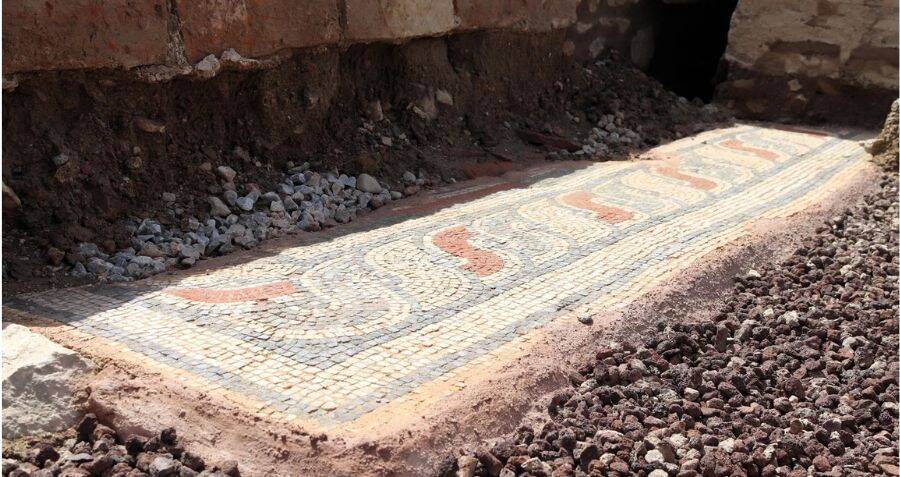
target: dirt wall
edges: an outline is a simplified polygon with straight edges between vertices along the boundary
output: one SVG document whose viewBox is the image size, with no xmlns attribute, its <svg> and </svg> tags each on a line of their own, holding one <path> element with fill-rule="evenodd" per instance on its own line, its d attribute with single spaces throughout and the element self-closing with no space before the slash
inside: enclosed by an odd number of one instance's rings
<svg viewBox="0 0 900 477">
<path fill-rule="evenodd" d="M 530 162 L 559 159 L 560 147 L 570 154 L 589 142 L 601 117 L 621 116 L 621 126 L 641 133 L 604 150 L 603 159 L 614 159 L 643 144 L 652 145 L 695 131 L 696 120 L 707 112 L 679 102 L 651 79 L 611 53 L 588 68 L 563 54 L 566 32 L 524 33 L 502 31 L 474 32 L 416 39 L 400 44 L 373 43 L 350 46 L 296 49 L 271 66 L 244 70 L 239 63 L 224 67 L 212 78 L 180 76 L 161 82 L 140 81 L 129 71 L 108 69 L 27 72 L 19 75 L 19 85 L 3 94 L 3 118 L 4 250 L 19 252 L 4 254 L 4 278 L 52 281 L 67 268 L 53 248 L 67 252 L 80 242 L 95 242 L 111 253 L 130 246 L 135 223 L 150 217 L 168 228 L 188 229 L 191 217 L 204 217 L 209 211 L 209 197 L 221 194 L 216 168 L 227 165 L 239 174 L 240 195 L 254 188 L 270 190 L 283 180 L 286 169 L 307 162 L 313 170 L 356 175 L 365 172 L 397 186 L 407 170 L 436 182 L 503 172 Z M 7 261 L 6 257 L 21 257 L 21 266 Z"/>
<path fill-rule="evenodd" d="M 838 121 L 875 126 L 882 121 L 898 91 L 898 3 L 893 0 L 754 0 L 739 2 L 732 18 L 725 58 L 728 69 L 728 81 L 720 86 L 718 93 L 720 99 L 747 116 L 771 119 L 780 117 Z"/>
</svg>

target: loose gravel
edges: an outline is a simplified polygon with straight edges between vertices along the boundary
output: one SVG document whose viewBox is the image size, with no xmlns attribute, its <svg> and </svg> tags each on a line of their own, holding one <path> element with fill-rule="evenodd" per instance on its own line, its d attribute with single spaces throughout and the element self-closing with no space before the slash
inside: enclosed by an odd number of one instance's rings
<svg viewBox="0 0 900 477">
<path fill-rule="evenodd" d="M 241 477 L 237 461 L 226 461 L 209 464 L 200 456 L 186 450 L 178 441 L 176 430 L 172 428 L 163 429 L 158 435 L 149 438 L 136 435 L 128 437 L 123 443 L 114 430 L 98 422 L 95 415 L 88 413 L 74 429 L 74 436 L 57 445 L 50 442 L 38 440 L 28 447 L 24 454 L 9 458 L 4 457 L 2 464 L 2 476 L 7 477 L 223 477 Z"/>
<path fill-rule="evenodd" d="M 464 476 L 680 476 L 789 476 L 900 475 L 898 464 L 898 192 L 896 176 L 882 176 L 879 192 L 825 223 L 785 261 L 735 277 L 735 287 L 711 322 L 667 325 L 640 346 L 624 343 L 603 344 L 596 352 L 596 361 L 573 376 L 572 387 L 555 393 L 547 410 L 550 420 L 536 428 L 524 426 L 508 437 L 446 461 L 440 474 Z"/>
<path fill-rule="evenodd" d="M 349 176 L 332 172 L 319 173 L 309 170 L 309 163 L 296 166 L 290 165 L 282 181 L 271 191 L 262 192 L 255 184 L 245 183 L 239 188 L 236 183 L 240 178 L 230 166 L 219 166 L 215 171 L 222 183 L 210 185 L 209 214 L 202 218 L 188 217 L 185 228 L 167 227 L 152 219 L 129 219 L 126 228 L 132 234 L 132 245 L 111 255 L 106 253 L 95 243 L 79 243 L 75 249 L 67 254 L 57 249 L 51 251 L 59 263 L 65 261 L 72 264 L 70 275 L 107 282 L 129 281 L 151 276 L 175 267 L 188 268 L 205 258 L 229 254 L 239 249 L 249 249 L 268 239 L 302 231 L 313 231 L 352 221 L 359 215 L 369 212 L 406 195 L 415 194 L 426 182 L 426 177 L 407 171 L 403 178 L 403 192 L 393 190 L 370 175 Z M 163 193 L 163 202 L 176 202 L 175 194 Z"/>
</svg>

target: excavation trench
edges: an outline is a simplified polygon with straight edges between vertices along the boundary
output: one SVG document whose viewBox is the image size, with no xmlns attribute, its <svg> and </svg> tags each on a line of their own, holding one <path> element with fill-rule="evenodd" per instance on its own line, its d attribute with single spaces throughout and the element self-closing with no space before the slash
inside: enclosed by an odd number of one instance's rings
<svg viewBox="0 0 900 477">
<path fill-rule="evenodd" d="M 573 294 L 527 315 L 465 378 L 437 379 L 431 373 L 470 364 L 462 353 L 450 365 L 421 366 L 422 377 L 382 370 L 396 357 L 365 354 L 386 342 L 320 334 L 338 324 L 355 332 L 369 325 L 359 317 L 385 312 L 385 321 L 409 314 L 417 324 L 449 323 L 470 304 L 423 312 L 435 297 L 450 295 L 456 280 L 481 279 L 471 297 L 490 304 L 509 285 L 504 279 L 569 246 L 577 253 L 584 229 L 599 234 L 661 216 L 705 196 L 729 200 L 717 194 L 772 166 L 771 176 L 779 176 L 796 156 L 768 146 L 784 141 L 788 150 L 860 137 L 847 128 L 744 126 L 696 139 L 705 130 L 734 125 L 730 112 L 709 102 L 726 88 L 725 99 L 739 98 L 725 77 L 767 85 L 784 79 L 763 76 L 722 63 L 736 0 L 579 6 L 579 16 L 627 19 L 635 24 L 606 21 L 584 30 L 593 35 L 600 26 L 635 33 L 631 42 L 585 56 L 597 43 L 574 42 L 572 32 L 516 33 L 501 29 L 413 39 L 399 44 L 373 43 L 284 50 L 262 62 L 229 62 L 214 77 L 181 76 L 160 83 L 137 77 L 134 70 L 65 70 L 16 74 L 16 86 L 4 89 L 4 317 L 35 329 L 105 365 L 91 384 L 87 408 L 121 436 L 151 434 L 172 424 L 190 449 L 213 460 L 238 458 L 244 475 L 428 475 L 453 470 L 456 451 L 540 421 L 551 393 L 570 384 L 573 372 L 592 359 L 596 342 L 636 339 L 668 324 L 707 319 L 734 275 L 755 265 L 780 259 L 823 220 L 872 187 L 873 170 L 847 160 L 833 190 L 789 198 L 804 203 L 783 216 L 780 208 L 741 224 L 734 235 L 692 257 L 665 281 L 590 316 L 566 312 L 591 294 Z M 325 220 L 315 231 L 289 230 L 233 254 L 220 247 L 196 261 L 165 247 L 198 232 L 197 223 L 228 230 L 240 219 L 213 215 L 209 199 L 272 190 L 276 197 L 248 213 L 283 219 L 285 214 L 270 204 L 287 198 L 276 198 L 286 178 L 345 174 L 340 188 L 355 189 L 362 173 L 404 197 L 378 206 L 361 204 L 348 224 Z M 358 389 L 336 391 L 342 381 L 330 375 L 369 359 L 372 368 L 347 378 L 381 392 L 385 382 L 395 383 L 398 394 L 363 394 L 373 399 L 345 408 L 282 388 L 278 403 L 265 387 L 288 368 L 311 390 L 333 379 L 335 401 Z M 96 284 L 109 276 L 72 277 L 76 266 L 150 242 L 163 250 L 152 258 L 165 272 L 145 282 Z M 232 374 L 194 361 L 252 345 L 255 355 Z M 460 211 L 474 202 L 537 194 L 466 223 Z M 372 241 L 376 251 L 342 262 L 350 253 L 328 247 L 406 232 L 396 243 Z M 650 235 L 636 248 L 676 230 L 688 234 L 747 203 Z M 610 179 L 580 191 L 596 162 L 629 161 L 610 165 Z M 698 149 L 684 156 L 652 148 L 689 136 Z M 319 285 L 326 298 L 304 295 L 276 318 L 265 313 Z M 453 348 L 479 329 L 467 326 L 443 344 Z M 419 272 L 438 253 L 441 279 Z M 110 331 L 107 317 L 127 316 L 122 330 Z M 392 266 L 409 261 L 412 286 Z M 504 214 L 522 214 L 526 222 L 494 222 Z M 323 301 L 364 297 L 352 307 Z M 155 325 L 171 334 L 124 328 Z M 224 181 L 218 167 L 229 166 L 236 176 Z M 273 282 L 271 270 L 295 267 Z M 577 281 L 560 272 L 559 288 Z M 576 185 L 548 196 L 561 181 Z M 520 240 L 523 229 L 541 239 Z M 722 167 L 708 168 L 711 153 Z M 349 270 L 345 284 L 332 278 Z M 648 192 L 639 186 L 651 183 L 661 188 Z M 182 312 L 207 307 L 196 317 Z"/>
<path fill-rule="evenodd" d="M 95 243 L 107 255 L 134 246 L 135 229 L 147 217 L 169 229 L 187 230 L 191 216 L 203 221 L 209 212 L 208 197 L 223 194 L 215 169 L 223 165 L 235 169 L 238 196 L 253 188 L 269 191 L 285 178 L 288 167 L 308 163 L 311 171 L 355 175 L 366 172 L 404 191 L 403 173 L 410 171 L 430 184 L 500 173 L 578 149 L 591 138 L 591 130 L 604 115 L 619 112 L 622 127 L 640 130 L 640 140 L 613 144 L 599 159 L 608 160 L 696 131 L 706 123 L 720 122 L 726 115 L 682 105 L 672 107 L 676 98 L 623 60 L 610 59 L 587 69 L 563 52 L 564 33 L 535 34 L 490 32 L 421 39 L 398 45 L 376 44 L 293 51 L 266 67 L 233 65 L 209 80 L 179 78 L 159 83 L 138 82 L 131 73 L 116 71 L 61 71 L 18 75 L 18 87 L 5 94 L 3 183 L 18 195 L 19 207 L 5 196 L 4 275 L 6 293 L 84 282 L 67 276 L 73 264 L 89 259 L 74 252 L 80 243 Z"/>
</svg>

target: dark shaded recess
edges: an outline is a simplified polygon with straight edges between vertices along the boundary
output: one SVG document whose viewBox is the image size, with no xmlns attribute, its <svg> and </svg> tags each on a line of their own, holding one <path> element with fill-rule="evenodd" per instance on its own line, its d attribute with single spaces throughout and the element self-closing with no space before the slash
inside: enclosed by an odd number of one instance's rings
<svg viewBox="0 0 900 477">
<path fill-rule="evenodd" d="M 699 98 L 705 102 L 711 101 L 716 85 L 724 79 L 724 71 L 720 71 L 720 61 L 726 48 L 731 17 L 738 0 L 701 0 L 688 3 L 683 0 L 670 0 L 661 4 L 659 30 L 656 38 L 655 51 L 648 72 L 671 90 L 689 99 Z"/>
</svg>

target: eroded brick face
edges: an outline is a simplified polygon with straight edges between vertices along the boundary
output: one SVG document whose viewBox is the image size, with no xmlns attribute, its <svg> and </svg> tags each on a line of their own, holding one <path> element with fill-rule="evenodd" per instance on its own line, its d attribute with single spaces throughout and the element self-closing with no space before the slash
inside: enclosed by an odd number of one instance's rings
<svg viewBox="0 0 900 477">
<path fill-rule="evenodd" d="M 537 0 L 496 0 L 492 1 L 474 0 L 456 0 L 456 6 L 461 28 L 466 29 L 508 28 L 530 31 L 548 31 L 566 27 L 574 23 L 577 17 L 576 10 L 579 3 L 577 0 L 557 0 L 553 1 Z"/>
<path fill-rule="evenodd" d="M 128 68 L 143 65 L 164 63 L 166 59 L 168 32 L 167 28 L 168 14 L 165 0 L 14 0 L 3 3 L 3 69 L 5 74 L 31 70 L 96 68 Z"/>
<path fill-rule="evenodd" d="M 295 48 L 334 43 L 340 38 L 338 0 L 174 0 L 180 19 L 185 52 L 190 61 L 197 61 L 209 54 L 220 55 L 226 48 L 233 48 L 243 56 L 254 57 L 266 56 L 286 48 Z"/>
<path fill-rule="evenodd" d="M 230 47 L 245 57 L 260 58 L 288 49 L 324 45 L 406 40 L 417 37 L 442 35 L 463 29 L 506 28 L 534 32 L 565 28 L 575 21 L 575 0 L 555 2 L 494 0 L 487 2 L 462 2 L 458 5 L 452 0 L 171 0 L 172 9 L 166 0 L 19 0 L 4 5 L 3 17 L 6 28 L 3 40 L 5 73 L 49 69 L 130 68 L 145 65 L 175 64 L 182 50 L 189 62 L 194 63 L 210 54 L 219 55 Z"/>
<path fill-rule="evenodd" d="M 399 40 L 420 36 L 434 36 L 449 32 L 457 26 L 457 21 L 452 0 L 345 0 L 347 21 L 346 38 L 353 42 L 366 42 L 384 40 Z"/>
<path fill-rule="evenodd" d="M 791 3 L 789 8 L 780 0 L 738 1 L 731 21 L 724 61 L 728 64 L 728 78 L 716 88 L 716 100 L 734 110 L 741 117 L 769 120 L 773 118 L 793 118 L 812 123 L 827 121 L 851 124 L 858 127 L 880 127 L 892 101 L 898 97 L 898 29 L 900 10 L 896 1 L 827 0 Z"/>
</svg>

